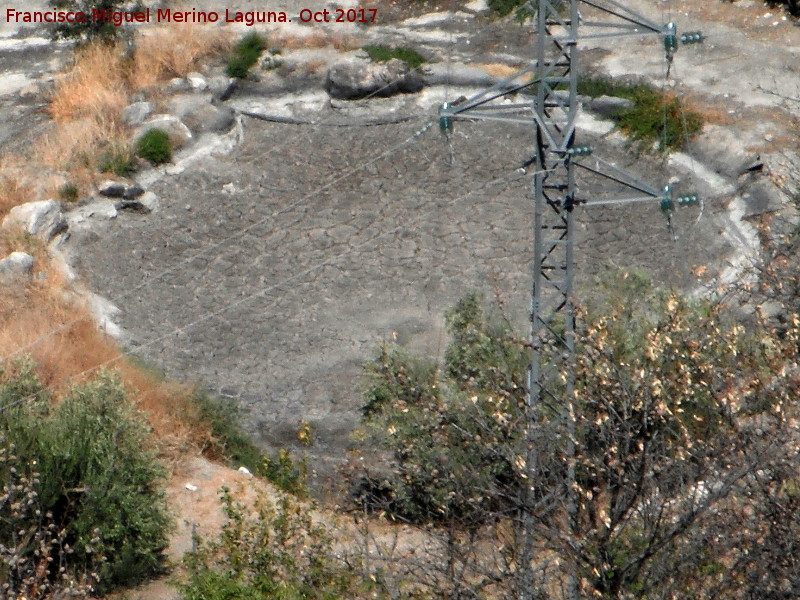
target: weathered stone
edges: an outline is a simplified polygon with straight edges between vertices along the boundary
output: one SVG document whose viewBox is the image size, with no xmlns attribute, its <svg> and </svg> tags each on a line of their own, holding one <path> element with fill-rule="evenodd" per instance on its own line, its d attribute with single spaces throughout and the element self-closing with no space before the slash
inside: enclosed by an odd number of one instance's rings
<svg viewBox="0 0 800 600">
<path fill-rule="evenodd" d="M 115 210 L 129 212 L 139 214 L 148 214 L 152 211 L 148 207 L 138 200 L 132 200 L 124 199 L 115 203 Z"/>
<path fill-rule="evenodd" d="M 129 105 L 123 110 L 123 121 L 130 126 L 139 126 L 153 111 L 154 105 L 149 102 L 136 102 Z"/>
<path fill-rule="evenodd" d="M 142 196 L 138 198 L 138 202 L 139 202 L 151 212 L 155 211 L 159 208 L 160 204 L 160 200 L 158 196 L 154 193 L 150 191 L 146 191 Z"/>
<path fill-rule="evenodd" d="M 70 229 L 78 230 L 82 228 L 87 221 L 94 220 L 105 219 L 109 220 L 117 217 L 117 212 L 112 201 L 105 199 L 91 201 L 80 205 L 67 213 L 67 218 Z"/>
<path fill-rule="evenodd" d="M 469 65 L 458 63 L 447 64 L 443 63 L 434 63 L 425 67 L 424 79 L 424 83 L 430 86 L 439 85 L 487 87 L 493 85 L 499 81 L 497 77 L 491 75 L 481 68 Z"/>
<path fill-rule="evenodd" d="M 191 89 L 191 85 L 186 79 L 178 77 L 170 80 L 166 87 L 168 92 L 175 92 L 188 91 Z"/>
<path fill-rule="evenodd" d="M 184 117 L 184 121 L 191 130 L 197 133 L 204 133 L 208 132 L 219 133 L 223 133 L 229 131 L 235 122 L 235 112 L 230 108 L 226 106 L 219 107 L 210 104 L 206 104 Z"/>
<path fill-rule="evenodd" d="M 214 76 L 207 80 L 208 88 L 215 100 L 223 101 L 228 100 L 236 89 L 237 81 L 236 79 L 225 76 Z"/>
<path fill-rule="evenodd" d="M 786 310 L 780 302 L 771 300 L 763 303 L 757 308 L 762 318 L 767 320 L 772 319 L 779 319 L 786 315 Z"/>
<path fill-rule="evenodd" d="M 98 186 L 98 192 L 105 197 L 116 198 L 120 198 L 124 195 L 126 187 L 125 183 L 111 180 L 107 180 Z"/>
<path fill-rule="evenodd" d="M 784 193 L 768 179 L 764 177 L 758 177 L 758 179 L 749 184 L 742 195 L 745 207 L 744 218 L 751 217 L 780 210 L 786 204 Z"/>
<path fill-rule="evenodd" d="M 35 264 L 35 259 L 30 255 L 24 252 L 15 251 L 4 259 L 0 260 L 0 280 L 6 281 L 23 277 L 29 276 L 31 273 Z"/>
<path fill-rule="evenodd" d="M 325 84 L 325 88 L 331 97 L 339 99 L 357 99 L 369 96 L 384 97 L 402 93 L 411 93 L 420 91 L 423 87 L 423 80 L 421 74 L 415 70 L 411 70 L 405 62 L 397 59 L 393 59 L 385 63 L 374 63 L 364 60 L 355 60 L 334 64 L 328 71 Z"/>
<path fill-rule="evenodd" d="M 753 141 L 742 137 L 739 130 L 718 126 L 706 126 L 703 132 L 695 137 L 691 143 L 689 149 L 690 153 L 712 168 L 718 173 L 731 178 L 737 178 L 748 171 L 758 160 L 758 154 L 748 151 L 747 146 Z"/>
<path fill-rule="evenodd" d="M 123 182 L 119 182 L 111 180 L 107 180 L 98 186 L 98 192 L 103 196 L 110 198 L 116 198 L 135 199 L 142 195 L 145 191 L 137 184 L 130 184 Z"/>
<path fill-rule="evenodd" d="M 589 110 L 605 118 L 610 118 L 618 114 L 622 111 L 632 108 L 635 104 L 632 100 L 625 98 L 603 95 L 589 100 L 587 107 Z"/>
<path fill-rule="evenodd" d="M 173 141 L 178 144 L 183 144 L 192 138 L 192 134 L 188 127 L 176 116 L 168 114 L 161 114 L 154 117 L 141 125 L 135 132 L 133 136 L 134 141 L 138 139 L 149 130 L 154 129 L 160 129 L 166 132 Z"/>
<path fill-rule="evenodd" d="M 198 91 L 202 91 L 208 88 L 208 84 L 205 78 L 201 73 L 193 72 L 188 74 L 186 78 L 189 84 L 193 90 Z"/>
<path fill-rule="evenodd" d="M 54 200 L 47 200 L 28 203 L 12 208 L 3 221 L 3 228 L 17 226 L 21 227 L 28 233 L 37 237 L 47 243 L 54 237 L 67 229 L 67 223 L 61 203 Z"/>
</svg>

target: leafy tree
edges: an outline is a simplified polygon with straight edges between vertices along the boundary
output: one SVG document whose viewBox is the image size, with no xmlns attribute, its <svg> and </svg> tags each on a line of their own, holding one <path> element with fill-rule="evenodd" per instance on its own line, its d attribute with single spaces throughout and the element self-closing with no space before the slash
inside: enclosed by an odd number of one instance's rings
<svg viewBox="0 0 800 600">
<path fill-rule="evenodd" d="M 447 316 L 452 339 L 441 370 L 390 345 L 367 367 L 369 380 L 365 421 L 368 439 L 381 442 L 390 453 L 394 465 L 383 492 L 386 510 L 413 522 L 433 524 L 444 539 L 442 564 L 459 564 L 449 588 L 459 594 L 504 579 L 501 595 L 525 588 L 528 598 L 543 581 L 523 581 L 534 573 L 544 573 L 547 589 L 575 577 L 583 594 L 607 598 L 675 598 L 700 590 L 724 590 L 733 597 L 758 597 L 797 585 L 790 566 L 800 559 L 794 539 L 800 539 L 794 511 L 780 509 L 795 501 L 800 469 L 788 424 L 798 388 L 787 367 L 798 351 L 798 321 L 780 335 L 757 327 L 749 331 L 728 317 L 723 307 L 696 303 L 650 289 L 646 278 L 633 274 L 611 282 L 611 289 L 637 288 L 637 304 L 609 301 L 584 314 L 577 334 L 575 415 L 569 418 L 556 406 L 544 407 L 535 423 L 528 423 L 524 403 L 525 344 L 514 338 L 508 326 L 488 319 L 478 298 L 466 297 Z M 781 574 L 741 550 L 756 546 L 769 556 L 765 542 L 789 533 Z M 537 568 L 523 568 L 521 546 L 526 536 L 533 536 Z M 540 461 L 535 481 L 527 481 L 526 446 L 531 442 Z M 575 454 L 568 452 L 566 419 L 574 418 Z M 532 515 L 523 494 L 525 485 L 534 491 L 537 507 Z M 572 485 L 577 509 L 566 511 L 567 485 Z M 752 527 L 742 528 L 742 512 L 761 518 Z M 743 580 L 750 581 L 751 596 L 731 590 Z M 576 477 L 573 485 L 566 476 L 568 461 L 574 460 Z M 737 567 L 721 577 L 722 564 Z M 490 552 L 492 538 L 502 551 Z M 761 497 L 758 507 L 749 499 Z"/>
</svg>

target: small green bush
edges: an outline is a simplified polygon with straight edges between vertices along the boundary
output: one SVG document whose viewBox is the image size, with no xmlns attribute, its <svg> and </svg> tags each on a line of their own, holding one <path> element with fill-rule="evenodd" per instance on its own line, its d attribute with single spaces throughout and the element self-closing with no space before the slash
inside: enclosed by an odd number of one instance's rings
<svg viewBox="0 0 800 600">
<path fill-rule="evenodd" d="M 102 374 L 86 384 L 74 387 L 57 406 L 52 405 L 28 360 L 0 367 L 0 406 L 6 407 L 0 414 L 0 438 L 5 438 L 5 447 L 14 449 L 18 472 L 0 473 L 0 486 L 7 485 L 9 474 L 21 474 L 35 484 L 35 492 L 41 504 L 40 515 L 33 514 L 26 527 L 42 527 L 41 514 L 46 516 L 63 541 L 57 561 L 78 572 L 97 572 L 100 590 L 135 584 L 160 571 L 171 525 L 161 484 L 166 473 L 153 451 L 148 449 L 150 433 L 117 380 L 108 374 Z M 12 526 L 0 518 L 0 546 L 13 544 L 21 523 Z M 20 549 L 21 554 L 36 554 L 38 547 L 31 545 Z M 50 575 L 53 581 L 58 575 L 57 570 Z M 106 558 L 98 565 L 96 556 Z"/>
<path fill-rule="evenodd" d="M 171 161 L 172 153 L 171 143 L 167 132 L 157 128 L 147 130 L 137 141 L 136 146 L 136 155 L 157 165 Z"/>
<path fill-rule="evenodd" d="M 376 62 L 386 62 L 393 59 L 398 59 L 404 61 L 410 69 L 419 69 L 426 61 L 423 56 L 413 49 L 405 47 L 399 47 L 395 48 L 379 45 L 368 45 L 361 47 L 368 55 L 371 61 Z"/>
<path fill-rule="evenodd" d="M 611 117 L 631 138 L 648 146 L 655 144 L 662 150 L 668 149 L 679 150 L 685 146 L 686 140 L 702 130 L 704 120 L 698 113 L 685 109 L 679 99 L 670 97 L 646 84 L 619 83 L 607 77 L 587 77 L 578 81 L 578 93 L 595 98 L 604 95 L 629 99 L 635 103 L 633 107 L 619 111 Z"/>
<path fill-rule="evenodd" d="M 97 165 L 98 170 L 105 173 L 112 173 L 121 177 L 126 177 L 136 170 L 135 158 L 128 147 L 112 147 L 104 151 Z"/>
<path fill-rule="evenodd" d="M 75 183 L 69 182 L 61 186 L 59 190 L 59 196 L 64 202 L 73 203 L 77 201 L 79 196 L 79 188 Z"/>
<path fill-rule="evenodd" d="M 246 78 L 251 67 L 257 62 L 260 55 L 267 46 L 267 40 L 257 33 L 250 33 L 242 38 L 235 47 L 233 53 L 229 59 L 226 69 L 227 76 L 241 79 Z"/>
<path fill-rule="evenodd" d="M 197 407 L 199 419 L 210 427 L 212 436 L 216 442 L 218 451 L 235 467 L 243 466 L 252 472 L 270 481 L 282 490 L 300 497 L 307 496 L 306 480 L 307 476 L 307 465 L 305 459 L 295 460 L 287 450 L 280 450 L 272 457 L 266 456 L 242 429 L 238 424 L 238 412 L 234 404 L 217 399 L 205 393 L 200 392 L 194 395 L 193 401 Z"/>
</svg>

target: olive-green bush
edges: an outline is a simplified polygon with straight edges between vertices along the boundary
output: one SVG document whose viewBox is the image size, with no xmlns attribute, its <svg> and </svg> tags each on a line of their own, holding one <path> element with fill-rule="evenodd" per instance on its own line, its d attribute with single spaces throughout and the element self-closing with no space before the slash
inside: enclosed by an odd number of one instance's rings
<svg viewBox="0 0 800 600">
<path fill-rule="evenodd" d="M 30 515 L 26 527 L 45 527 L 45 515 L 60 539 L 58 559 L 76 573 L 96 573 L 99 591 L 134 584 L 161 570 L 171 524 L 162 487 L 165 470 L 150 447 L 150 433 L 143 418 L 132 405 L 119 381 L 112 374 L 102 373 L 87 383 L 73 387 L 59 403 L 54 405 L 35 374 L 34 365 L 28 360 L 0 366 L 0 437 L 8 455 L 12 455 L 14 464 L 0 474 L 0 485 L 7 485 L 10 475 L 26 477 L 33 487 L 39 508 Z M 11 545 L 22 523 L 16 522 L 12 528 L 7 520 L 0 518 L 0 544 Z M 18 545 L 20 556 L 29 557 L 40 551 L 35 543 Z M 52 580 L 57 579 L 57 571 L 50 574 Z"/>
</svg>

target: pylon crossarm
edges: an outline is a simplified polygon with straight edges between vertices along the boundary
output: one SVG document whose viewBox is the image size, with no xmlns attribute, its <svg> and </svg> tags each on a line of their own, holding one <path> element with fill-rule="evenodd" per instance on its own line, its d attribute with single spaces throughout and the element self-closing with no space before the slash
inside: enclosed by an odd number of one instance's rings
<svg viewBox="0 0 800 600">
<path fill-rule="evenodd" d="M 534 61 L 527 66 L 480 92 L 468 98 L 457 103 L 452 103 L 449 105 L 448 114 L 454 116 L 465 111 L 475 108 L 498 98 L 521 91 L 521 90 L 536 84 L 539 80 L 533 79 L 530 81 L 521 83 L 517 80 L 526 75 L 535 72 L 538 67 L 537 63 Z"/>
<path fill-rule="evenodd" d="M 632 175 L 597 156 L 593 155 L 591 159 L 595 164 L 595 166 L 591 166 L 582 161 L 573 161 L 574 165 L 629 188 L 654 197 L 660 197 L 660 192 L 654 188 L 636 178 Z"/>
<path fill-rule="evenodd" d="M 629 8 L 614 0 L 577 0 L 582 3 L 591 6 L 608 14 L 640 27 L 647 29 L 654 33 L 665 33 L 664 25 L 660 25 Z"/>
</svg>

